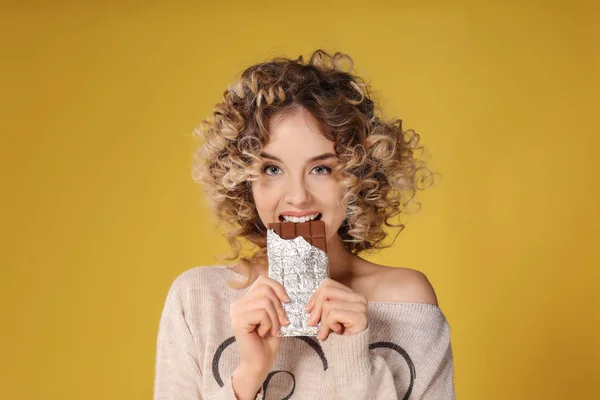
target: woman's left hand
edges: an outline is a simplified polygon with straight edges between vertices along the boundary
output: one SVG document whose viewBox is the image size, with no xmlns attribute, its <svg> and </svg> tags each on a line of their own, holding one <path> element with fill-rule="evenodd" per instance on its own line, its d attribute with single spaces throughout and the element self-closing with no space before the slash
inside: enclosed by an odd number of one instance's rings
<svg viewBox="0 0 600 400">
<path fill-rule="evenodd" d="M 331 330 L 340 335 L 350 335 L 357 334 L 364 331 L 368 326 L 367 313 L 368 303 L 365 297 L 354 292 L 349 288 L 340 283 L 328 278 L 323 281 L 318 289 L 312 296 L 306 308 L 311 313 L 307 324 L 314 327 L 320 320 L 321 324 L 318 333 L 318 338 L 325 341 Z"/>
</svg>

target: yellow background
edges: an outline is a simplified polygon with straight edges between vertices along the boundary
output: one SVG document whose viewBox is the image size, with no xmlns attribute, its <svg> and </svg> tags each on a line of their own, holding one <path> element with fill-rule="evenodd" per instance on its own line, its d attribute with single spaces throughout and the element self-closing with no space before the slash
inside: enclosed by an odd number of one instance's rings
<svg viewBox="0 0 600 400">
<path fill-rule="evenodd" d="M 420 194 L 424 209 L 412 217 L 393 248 L 371 258 L 375 261 L 420 269 L 430 276 L 452 328 L 458 398 L 463 399 L 600 399 L 599 298 L 599 127 L 600 13 L 593 1 L 507 1 L 495 3 L 458 1 L 450 2 L 314 1 L 282 2 L 172 2 L 168 5 L 115 2 L 3 3 L 0 20 L 1 68 L 0 139 L 2 251 L 0 257 L 0 397 L 8 399 L 151 399 L 157 326 L 166 293 L 175 276 L 190 267 L 215 264 L 215 257 L 228 251 L 224 241 L 214 233 L 198 186 L 191 180 L 192 132 L 244 67 L 275 55 L 306 56 L 318 47 L 352 54 L 358 71 L 373 83 L 388 116 L 398 116 L 419 133 L 431 156 L 431 167 L 443 175 L 439 186 Z"/>
</svg>

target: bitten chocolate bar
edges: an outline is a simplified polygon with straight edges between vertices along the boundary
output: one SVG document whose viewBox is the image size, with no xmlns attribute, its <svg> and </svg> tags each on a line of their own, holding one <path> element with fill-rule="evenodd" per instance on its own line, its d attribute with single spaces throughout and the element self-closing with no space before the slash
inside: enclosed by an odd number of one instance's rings
<svg viewBox="0 0 600 400">
<path fill-rule="evenodd" d="M 310 221 L 302 223 L 294 223 L 290 222 L 278 223 L 270 223 L 268 226 L 269 229 L 273 229 L 275 233 L 283 239 L 294 239 L 297 237 L 302 237 L 310 244 L 320 249 L 325 252 L 327 251 L 325 232 L 325 226 L 323 221 Z"/>
<path fill-rule="evenodd" d="M 310 328 L 307 324 L 309 314 L 304 310 L 311 296 L 320 285 L 323 280 L 329 277 L 329 273 L 325 231 L 325 224 L 321 221 L 310 221 L 302 223 L 293 223 L 289 222 L 269 224 L 267 234 L 268 273 L 269 277 L 281 283 L 290 297 L 290 302 L 282 304 L 291 323 L 287 326 L 282 326 L 280 330 L 281 336 L 316 336 L 318 331 L 318 325 Z"/>
</svg>

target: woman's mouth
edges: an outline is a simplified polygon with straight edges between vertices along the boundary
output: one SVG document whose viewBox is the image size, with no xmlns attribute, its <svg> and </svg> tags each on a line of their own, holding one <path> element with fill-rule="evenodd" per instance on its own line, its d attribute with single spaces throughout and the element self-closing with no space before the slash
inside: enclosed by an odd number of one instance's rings
<svg viewBox="0 0 600 400">
<path fill-rule="evenodd" d="M 286 215 L 280 215 L 279 218 L 280 222 L 286 222 L 301 223 L 310 221 L 315 220 L 321 220 L 322 214 L 320 213 L 314 213 L 316 214 L 305 215 L 307 216 L 298 217 Z"/>
</svg>

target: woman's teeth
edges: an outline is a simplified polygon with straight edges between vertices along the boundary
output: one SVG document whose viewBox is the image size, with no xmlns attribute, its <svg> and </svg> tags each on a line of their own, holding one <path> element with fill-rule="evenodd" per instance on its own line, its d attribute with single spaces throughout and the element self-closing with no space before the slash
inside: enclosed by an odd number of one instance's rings
<svg viewBox="0 0 600 400">
<path fill-rule="evenodd" d="M 314 220 L 321 214 L 316 213 L 318 214 L 309 215 L 301 217 L 287 216 L 282 216 L 282 219 L 286 222 L 301 223 Z"/>
</svg>

